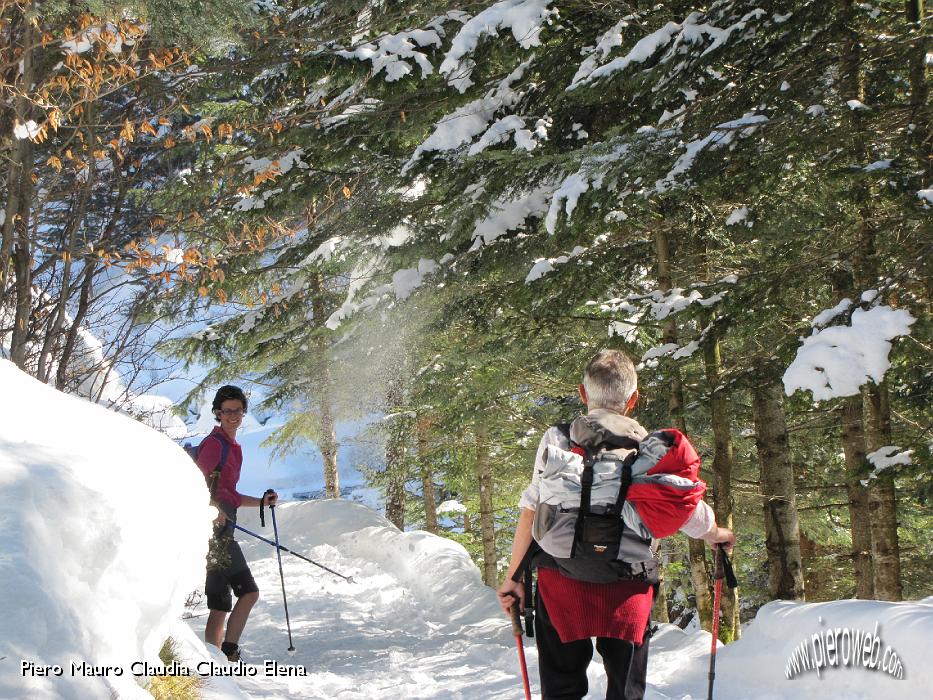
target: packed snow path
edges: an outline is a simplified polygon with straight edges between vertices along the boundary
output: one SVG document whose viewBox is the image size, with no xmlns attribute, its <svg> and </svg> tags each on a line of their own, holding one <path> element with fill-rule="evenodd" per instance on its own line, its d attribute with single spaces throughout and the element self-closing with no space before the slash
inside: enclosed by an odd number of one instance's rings
<svg viewBox="0 0 933 700">
<path fill-rule="evenodd" d="M 281 543 L 355 580 L 352 585 L 284 552 L 282 559 L 295 653 L 290 657 L 275 548 L 241 533 L 237 534 L 262 593 L 241 641 L 245 661 L 256 668 L 257 676 L 208 679 L 204 698 L 338 698 L 345 700 L 388 698 L 521 699 L 522 693 L 517 654 L 509 623 L 499 609 L 494 592 L 482 584 L 478 571 L 460 545 L 419 531 L 402 533 L 374 511 L 346 500 L 282 504 L 276 511 Z M 812 604 L 773 602 L 745 627 L 743 641 L 722 648 L 717 655 L 716 697 L 725 700 L 797 700 L 821 695 L 849 700 L 922 698 L 933 677 L 920 652 L 933 624 L 933 597 L 917 602 L 838 601 Z M 710 636 L 704 631 L 686 632 L 665 624 L 651 642 L 646 700 L 695 700 L 706 697 Z M 879 670 L 829 664 L 819 673 L 801 668 L 794 679 L 787 678 L 788 660 L 801 643 L 812 644 L 814 633 L 840 628 L 877 634 L 881 652 L 890 647 L 904 664 L 903 679 Z M 588 672 L 591 699 L 605 697 L 606 678 L 596 653 Z M 539 698 L 537 658 L 533 640 L 526 640 L 526 653 L 533 694 Z M 272 539 L 271 518 L 261 531 L 256 510 L 244 511 L 239 524 Z M 307 676 L 266 675 L 265 662 L 306 669 Z M 189 637 L 203 636 L 204 617 L 189 620 Z"/>
<path fill-rule="evenodd" d="M 284 504 L 276 510 L 281 544 L 354 579 L 351 584 L 284 552 L 282 560 L 295 655 L 290 657 L 278 565 L 274 548 L 241 532 L 236 533 L 262 593 L 241 641 L 244 661 L 257 666 L 258 676 L 235 678 L 239 688 L 249 698 L 284 698 L 288 697 L 366 699 L 388 696 L 404 698 L 513 698 L 522 691 L 514 639 L 492 591 L 484 586 L 462 547 L 422 532 L 400 533 L 379 515 L 359 504 L 337 501 Z M 260 530 L 257 513 L 241 511 L 240 524 L 273 540 L 271 521 L 267 514 L 267 527 Z M 266 676 L 265 661 L 306 669 L 308 676 Z M 205 617 L 190 619 L 191 630 L 202 636 Z M 534 666 L 534 649 L 529 649 L 529 663 Z M 207 614 L 202 604 L 194 614 Z M 229 697 L 218 687 L 218 696 Z"/>
</svg>

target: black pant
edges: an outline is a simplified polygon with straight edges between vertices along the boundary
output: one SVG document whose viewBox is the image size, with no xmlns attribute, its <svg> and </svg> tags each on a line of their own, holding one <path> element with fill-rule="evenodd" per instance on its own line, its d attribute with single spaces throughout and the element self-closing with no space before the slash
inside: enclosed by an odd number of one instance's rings
<svg viewBox="0 0 933 700">
<path fill-rule="evenodd" d="M 538 651 L 539 669 L 543 700 L 579 700 L 585 696 L 588 690 L 586 670 L 593 656 L 593 646 L 590 638 L 562 643 L 556 630 L 552 624 L 540 596 L 536 595 L 535 637 Z M 642 700 L 645 690 L 649 640 L 647 632 L 642 645 L 636 645 L 625 640 L 597 637 L 596 649 L 602 657 L 608 679 L 607 700 Z"/>
</svg>

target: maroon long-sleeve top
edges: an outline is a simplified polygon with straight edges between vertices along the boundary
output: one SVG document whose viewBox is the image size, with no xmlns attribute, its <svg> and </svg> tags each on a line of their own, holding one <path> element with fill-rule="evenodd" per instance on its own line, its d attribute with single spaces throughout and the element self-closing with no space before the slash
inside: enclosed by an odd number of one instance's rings
<svg viewBox="0 0 933 700">
<path fill-rule="evenodd" d="M 237 508 L 241 505 L 242 496 L 236 489 L 243 461 L 242 450 L 240 444 L 223 432 L 222 428 L 218 426 L 203 440 L 198 449 L 197 460 L 198 466 L 207 478 L 211 475 L 221 458 L 223 450 L 222 440 L 226 441 L 229 445 L 226 461 L 222 468 L 214 493 L 214 498 L 219 502 Z"/>
</svg>

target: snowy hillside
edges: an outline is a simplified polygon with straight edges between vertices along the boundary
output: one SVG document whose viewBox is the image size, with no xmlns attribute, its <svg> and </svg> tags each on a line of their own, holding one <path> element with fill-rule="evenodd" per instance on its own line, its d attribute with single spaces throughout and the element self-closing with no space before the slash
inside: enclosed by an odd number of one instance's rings
<svg viewBox="0 0 933 700">
<path fill-rule="evenodd" d="M 514 639 L 490 589 L 482 585 L 479 573 L 461 546 L 423 532 L 401 532 L 368 507 L 345 501 L 286 502 L 275 511 L 282 544 L 354 579 L 351 584 L 287 553 L 282 559 L 295 654 L 289 656 L 278 564 L 272 547 L 240 532 L 239 537 L 262 593 L 241 641 L 245 664 L 229 664 L 202 644 L 204 606 L 182 623 L 186 595 L 202 584 L 205 546 L 211 516 L 200 476 L 179 447 L 146 426 L 35 382 L 6 362 L 0 362 L 0 381 L 7 399 L 0 409 L 0 480 L 5 492 L 0 507 L 0 585 L 5 593 L 0 600 L 0 698 L 149 698 L 132 671 L 143 661 L 158 669 L 157 648 L 169 633 L 177 640 L 183 667 L 204 675 L 202 693 L 204 700 L 295 698 L 343 699 L 414 698 L 512 699 L 522 697 Z M 715 696 L 722 699 L 799 700 L 807 698 L 920 700 L 933 685 L 933 670 L 924 656 L 933 624 L 933 597 L 917 602 L 838 601 L 820 604 L 770 603 L 744 631 L 742 640 L 719 650 Z M 710 636 L 665 625 L 652 640 L 647 700 L 706 698 Z M 591 698 L 603 698 L 606 678 L 597 657 L 590 669 Z M 271 521 L 261 530 L 256 509 L 243 509 L 240 524 L 271 538 Z M 532 643 L 526 648 L 533 690 L 537 691 L 537 657 Z"/>
</svg>

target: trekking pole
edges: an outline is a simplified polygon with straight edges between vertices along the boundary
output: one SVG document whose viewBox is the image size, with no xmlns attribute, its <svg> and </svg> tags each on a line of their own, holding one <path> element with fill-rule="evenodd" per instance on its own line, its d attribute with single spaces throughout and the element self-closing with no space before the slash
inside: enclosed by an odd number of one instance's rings
<svg viewBox="0 0 933 700">
<path fill-rule="evenodd" d="M 513 636 L 515 636 L 518 652 L 525 696 L 526 700 L 531 700 L 531 696 L 529 680 L 522 638 L 523 631 L 521 621 L 518 598 L 516 597 L 510 609 Z"/>
<path fill-rule="evenodd" d="M 275 538 L 275 543 L 278 561 L 283 598 L 289 642 L 289 647 L 287 651 L 290 655 L 294 655 L 295 651 L 293 644 L 285 589 L 280 547 L 279 542 L 275 512 L 275 505 L 270 504 L 269 508 L 271 514 Z"/>
<path fill-rule="evenodd" d="M 712 624 L 712 634 L 708 694 L 707 700 L 713 700 L 713 690 L 715 675 L 715 662 L 717 647 L 722 586 L 723 578 L 725 578 L 729 587 L 734 588 L 738 585 L 730 562 L 722 544 L 718 544 L 715 550 L 715 557 L 716 561 L 714 577 L 715 582 L 714 593 L 714 604 Z"/>
<path fill-rule="evenodd" d="M 254 532 L 235 523 L 229 523 L 235 528 L 280 550 L 293 555 L 326 571 L 338 577 L 343 579 L 349 583 L 355 583 L 353 577 L 343 575 L 303 555 L 293 551 L 286 547 L 262 536 Z"/>
</svg>

